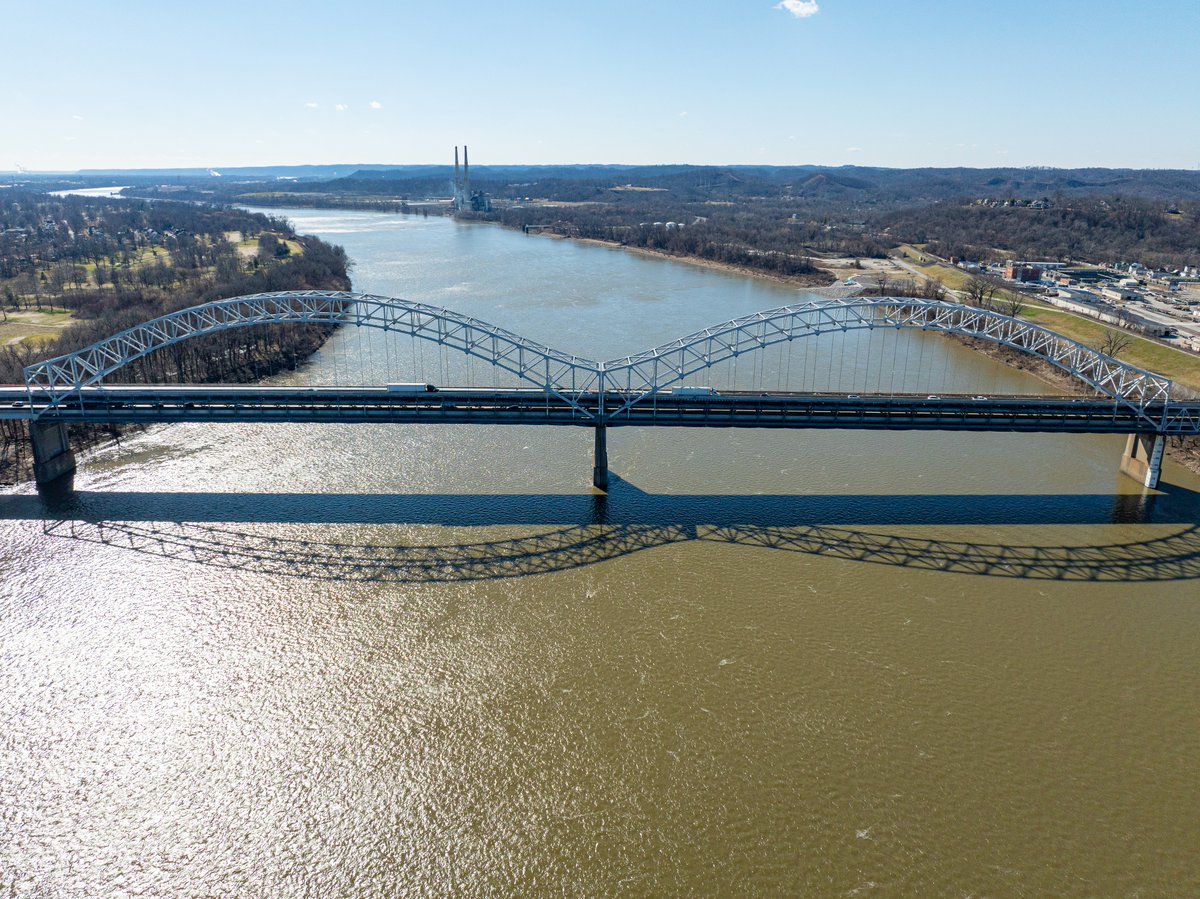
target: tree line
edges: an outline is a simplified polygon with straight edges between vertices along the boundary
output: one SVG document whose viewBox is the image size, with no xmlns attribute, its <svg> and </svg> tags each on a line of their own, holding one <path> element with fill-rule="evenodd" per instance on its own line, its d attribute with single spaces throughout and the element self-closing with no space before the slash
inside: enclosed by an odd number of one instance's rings
<svg viewBox="0 0 1200 899">
<path fill-rule="evenodd" d="M 189 204 L 134 204 L 127 210 L 120 201 L 101 202 L 88 198 L 62 198 L 81 202 L 59 204 L 55 198 L 9 196 L 0 201 L 0 222 L 41 220 L 43 234 L 35 240 L 34 266 L 43 266 L 46 254 L 58 255 L 68 251 L 82 227 L 120 246 L 143 248 L 150 232 L 179 234 L 162 261 L 130 270 L 112 281 L 87 289 L 51 292 L 52 284 L 46 283 L 46 302 L 74 309 L 74 320 L 54 340 L 33 344 L 23 342 L 0 347 L 0 383 L 23 383 L 23 369 L 32 363 L 86 347 L 100 339 L 167 313 L 212 300 L 267 291 L 350 288 L 345 250 L 312 237 L 299 237 L 286 221 L 236 210 L 196 207 Z M 234 383 L 251 381 L 300 364 L 324 342 L 330 332 L 329 326 L 272 326 L 239 329 L 194 339 L 160 350 L 121 369 L 111 380 L 115 383 Z M 11 480 L 24 474 L 29 458 L 24 421 L 0 422 L 0 479 Z M 225 236 L 228 231 L 269 235 L 255 255 L 242 259 Z M 77 447 L 120 433 L 116 428 L 71 426 L 72 443 Z M 65 228 L 48 229 L 46 220 L 66 221 Z M 292 253 L 284 240 L 297 242 L 302 252 Z M 58 217 L 64 209 L 78 213 L 76 218 Z"/>
<path fill-rule="evenodd" d="M 932 254 L 979 260 L 1019 259 L 1100 263 L 1135 260 L 1153 268 L 1176 268 L 1200 265 L 1200 206 L 1193 203 L 1168 206 L 1159 201 L 1130 197 L 1087 197 L 1055 200 L 1049 208 L 981 204 L 968 201 L 941 203 L 887 214 L 879 219 L 879 226 L 900 243 L 922 243 Z"/>
</svg>

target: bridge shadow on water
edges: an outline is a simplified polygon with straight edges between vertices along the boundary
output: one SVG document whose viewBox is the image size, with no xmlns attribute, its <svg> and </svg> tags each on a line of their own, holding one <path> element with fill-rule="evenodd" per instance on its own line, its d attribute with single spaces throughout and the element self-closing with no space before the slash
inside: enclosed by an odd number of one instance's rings
<svg viewBox="0 0 1200 899">
<path fill-rule="evenodd" d="M 863 496 L 702 495 L 650 495 L 614 477 L 610 494 L 453 495 L 77 492 L 31 496 L 0 496 L 0 519 L 40 520 L 47 535 L 208 566 L 301 578 L 388 583 L 438 583 L 521 577 L 591 565 L 657 547 L 700 541 L 924 570 L 995 577 L 1074 581 L 1146 583 L 1200 578 L 1200 494 L 1169 485 L 1158 493 L 1097 495 Z M 1089 545 L 1085 534 L 1077 545 L 956 541 L 889 529 L 1009 526 L 1046 527 L 1156 524 L 1152 536 Z M 529 533 L 480 541 L 450 539 L 439 529 L 420 530 L 400 545 L 385 527 L 399 525 L 431 525 L 454 528 L 509 526 Z M 334 538 L 336 526 L 361 526 L 366 543 Z M 424 535 L 443 542 L 419 542 Z"/>
</svg>

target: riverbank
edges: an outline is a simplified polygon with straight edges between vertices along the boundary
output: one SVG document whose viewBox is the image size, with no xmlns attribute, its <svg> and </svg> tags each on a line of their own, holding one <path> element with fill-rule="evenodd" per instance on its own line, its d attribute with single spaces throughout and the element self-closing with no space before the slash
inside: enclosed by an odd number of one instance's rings
<svg viewBox="0 0 1200 899">
<path fill-rule="evenodd" d="M 1011 368 L 1022 371 L 1067 394 L 1085 395 L 1088 391 L 1081 383 L 1060 369 L 1037 357 L 1001 345 L 978 339 L 952 337 L 974 350 Z M 1168 438 L 1165 450 L 1166 456 L 1195 474 L 1200 474 L 1200 438 Z"/>
<path fill-rule="evenodd" d="M 828 288 L 837 284 L 837 278 L 830 272 L 820 269 L 816 272 L 800 275 L 787 275 L 768 272 L 750 267 L 697 257 L 641 247 L 635 247 L 615 241 L 609 241 L 596 238 L 574 238 L 553 233 L 543 232 L 532 236 L 575 241 L 579 243 L 612 248 L 619 248 L 644 257 L 676 261 L 711 270 L 754 277 L 769 282 L 802 288 Z"/>
</svg>

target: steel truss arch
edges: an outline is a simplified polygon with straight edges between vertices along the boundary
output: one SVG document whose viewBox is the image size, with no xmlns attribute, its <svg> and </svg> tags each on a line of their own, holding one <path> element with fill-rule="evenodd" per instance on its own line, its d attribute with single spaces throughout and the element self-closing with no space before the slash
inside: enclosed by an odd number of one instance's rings
<svg viewBox="0 0 1200 899">
<path fill-rule="evenodd" d="M 637 354 L 601 363 L 553 349 L 496 326 L 450 310 L 394 298 L 340 291 L 292 291 L 250 295 L 207 303 L 165 315 L 119 333 L 80 350 L 28 366 L 24 371 L 26 387 L 51 396 L 48 411 L 74 392 L 97 383 L 130 362 L 193 337 L 261 324 L 298 323 L 365 326 L 419 337 L 486 361 L 567 402 L 587 418 L 598 418 L 577 401 L 582 393 L 595 392 L 601 395 L 600 421 L 610 420 L 632 406 L 718 363 L 786 341 L 857 329 L 908 328 L 978 338 L 1039 357 L 1116 401 L 1136 410 L 1155 431 L 1169 429 L 1165 412 L 1155 420 L 1146 408 L 1170 404 L 1173 382 L 1165 377 L 1128 365 L 1041 327 L 991 311 L 947 302 L 902 298 L 824 300 L 775 308 L 725 322 Z M 602 407 L 606 390 L 622 390 L 621 404 L 615 408 Z"/>
<path fill-rule="evenodd" d="M 603 363 L 603 385 L 633 393 L 622 406 L 605 412 L 609 418 L 701 371 L 745 353 L 758 351 L 777 343 L 816 336 L 827 332 L 885 328 L 925 330 L 976 338 L 1022 351 L 1048 362 L 1101 393 L 1137 410 L 1156 429 L 1164 423 L 1147 415 L 1146 407 L 1171 401 L 1172 380 L 1119 361 L 1044 328 L 989 310 L 948 302 L 900 298 L 825 300 L 775 308 L 725 322 L 634 355 Z"/>
<path fill-rule="evenodd" d="M 349 292 L 293 291 L 258 294 L 214 301 L 165 315 L 121 332 L 75 352 L 31 365 L 23 371 L 27 389 L 43 391 L 52 397 L 51 408 L 76 391 L 98 383 L 122 367 L 150 353 L 196 337 L 254 325 L 289 323 L 349 325 L 372 327 L 429 340 L 483 360 L 557 396 L 591 417 L 573 398 L 580 393 L 597 388 L 600 365 L 594 361 L 566 354 L 469 316 L 438 307 L 393 298 Z"/>
</svg>

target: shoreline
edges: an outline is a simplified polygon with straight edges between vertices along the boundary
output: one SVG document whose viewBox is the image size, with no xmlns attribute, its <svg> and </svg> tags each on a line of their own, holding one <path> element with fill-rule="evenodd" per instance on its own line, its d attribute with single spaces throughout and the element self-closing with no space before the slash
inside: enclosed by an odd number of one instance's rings
<svg viewBox="0 0 1200 899">
<path fill-rule="evenodd" d="M 1009 368 L 1029 374 L 1043 383 L 1074 394 L 1086 395 L 1086 388 L 1064 371 L 1037 357 L 997 344 L 975 338 L 953 337 L 967 347 Z M 1200 440 L 1191 437 L 1192 445 L 1184 443 L 1188 438 L 1175 438 L 1167 437 L 1164 448 L 1164 455 L 1193 474 L 1200 475 Z"/>
<path fill-rule="evenodd" d="M 644 257 L 680 262 L 706 269 L 751 277 L 774 283 L 801 288 L 824 289 L 835 287 L 839 282 L 831 273 L 823 269 L 808 275 L 779 275 L 744 266 L 691 256 L 675 254 L 643 247 L 637 247 L 597 238 L 579 238 L 544 232 L 530 236 L 561 240 L 569 240 L 577 243 L 623 250 Z"/>
<path fill-rule="evenodd" d="M 791 276 L 775 275 L 731 264 L 679 255 L 592 238 L 574 238 L 556 234 L 541 233 L 534 236 L 563 240 L 628 251 L 645 257 L 686 263 L 711 270 L 763 279 L 771 282 L 836 296 L 840 286 L 846 283 L 841 280 L 828 281 L 834 276 L 822 268 L 826 276 Z M 1067 374 L 1040 358 L 981 340 L 960 337 L 960 342 L 977 352 L 1012 369 L 1031 375 L 1043 383 L 1074 393 L 1084 394 L 1084 386 Z M 1200 475 L 1200 440 L 1194 440 L 1195 446 L 1190 446 L 1183 442 L 1186 438 L 1175 438 L 1180 441 L 1178 445 L 1167 438 L 1164 454 L 1173 461 L 1192 473 Z"/>
</svg>

